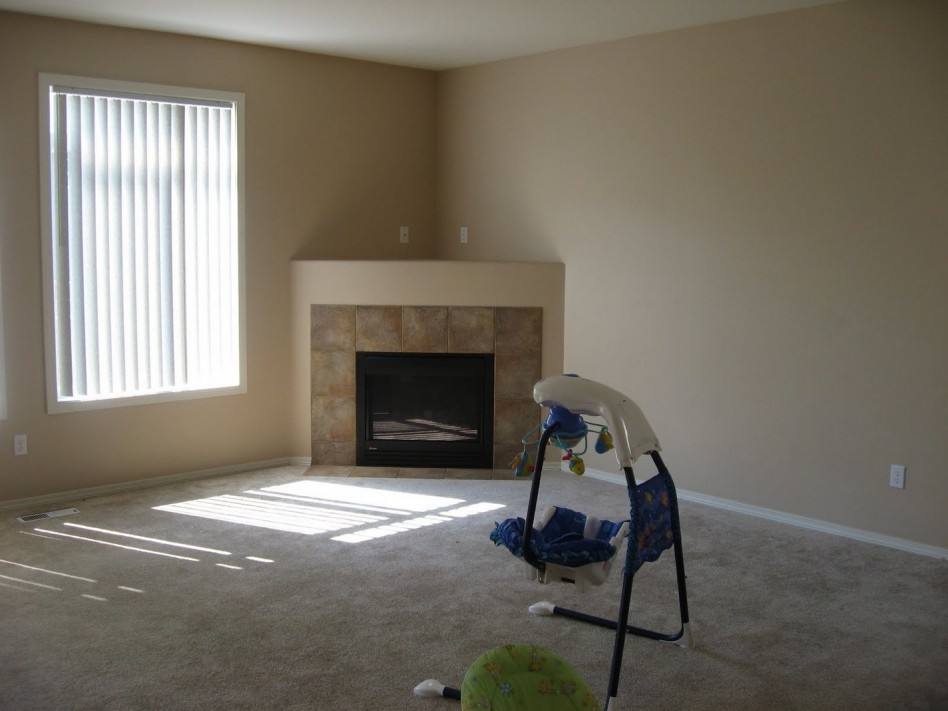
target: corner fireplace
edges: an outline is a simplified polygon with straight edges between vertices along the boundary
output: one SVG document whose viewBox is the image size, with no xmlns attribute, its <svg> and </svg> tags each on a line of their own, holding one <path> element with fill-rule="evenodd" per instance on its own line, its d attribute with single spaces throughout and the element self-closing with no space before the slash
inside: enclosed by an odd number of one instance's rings
<svg viewBox="0 0 948 711">
<path fill-rule="evenodd" d="M 356 352 L 356 459 L 359 466 L 493 468 L 494 354 L 375 352 Z"/>
</svg>

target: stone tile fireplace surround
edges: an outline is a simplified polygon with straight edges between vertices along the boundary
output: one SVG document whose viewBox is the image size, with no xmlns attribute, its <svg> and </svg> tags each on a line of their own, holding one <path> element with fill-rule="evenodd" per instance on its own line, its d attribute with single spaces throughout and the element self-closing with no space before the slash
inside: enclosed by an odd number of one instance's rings
<svg viewBox="0 0 948 711">
<path fill-rule="evenodd" d="M 354 374 L 350 386 L 346 369 L 354 366 L 357 310 L 369 321 L 386 313 L 395 318 L 386 308 L 393 307 L 402 320 L 400 329 L 381 331 L 415 349 L 457 348 L 465 332 L 464 323 L 476 323 L 489 312 L 492 319 L 479 322 L 482 332 L 471 347 L 488 349 L 492 339 L 503 361 L 541 359 L 540 377 L 564 372 L 565 264 L 554 262 L 506 262 L 426 259 L 422 260 L 292 260 L 289 271 L 291 321 L 289 346 L 291 363 L 289 405 L 291 414 L 290 445 L 294 460 L 307 463 L 346 462 L 339 467 L 355 470 L 354 455 L 354 406 L 344 401 L 354 393 Z M 516 315 L 518 309 L 526 309 L 541 317 L 541 346 L 510 350 L 505 343 L 511 322 L 505 317 Z M 494 442 L 498 445 L 512 444 L 496 455 L 501 471 L 509 472 L 507 464 L 519 447 L 519 439 L 536 421 L 509 423 Z M 505 386 L 511 371 L 502 369 L 495 377 L 495 400 L 532 401 L 532 382 Z M 316 315 L 341 318 L 343 331 L 324 320 L 313 332 L 314 305 L 325 307 Z M 536 365 L 531 365 L 521 381 L 533 381 Z M 418 319 L 435 323 L 431 329 L 412 326 Z M 339 367 L 336 376 L 320 375 L 321 369 Z M 340 415 L 351 406 L 353 411 L 352 424 Z M 339 351 L 349 351 L 342 366 L 331 365 L 341 358 Z M 447 343 L 449 329 L 453 331 L 452 342 Z M 315 408 L 324 415 L 313 418 Z"/>
<path fill-rule="evenodd" d="M 327 465 L 356 465 L 355 355 L 356 351 L 451 353 L 493 353 L 495 357 L 494 390 L 494 468 L 504 468 L 522 447 L 520 438 L 538 423 L 541 409 L 532 399 L 532 387 L 541 376 L 543 308 L 525 307 L 314 304 L 310 307 L 311 354 L 310 365 L 311 383 L 312 463 Z"/>
</svg>

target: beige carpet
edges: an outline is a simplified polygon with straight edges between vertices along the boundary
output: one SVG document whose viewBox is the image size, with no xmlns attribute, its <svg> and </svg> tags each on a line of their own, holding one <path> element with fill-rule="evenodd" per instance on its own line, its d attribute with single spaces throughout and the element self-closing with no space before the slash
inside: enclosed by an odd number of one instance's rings
<svg viewBox="0 0 948 711">
<path fill-rule="evenodd" d="M 81 513 L 29 523 L 17 522 L 20 511 L 0 514 L 0 709 L 363 709 L 448 710 L 460 707 L 447 700 L 414 698 L 410 689 L 427 676 L 458 683 L 469 663 L 488 648 L 507 642 L 540 643 L 570 660 L 604 701 L 612 641 L 611 632 L 565 619 L 533 617 L 525 608 L 542 599 L 611 617 L 618 598 L 618 577 L 582 597 L 567 586 L 539 586 L 526 580 L 522 564 L 487 539 L 494 521 L 524 513 L 529 486 L 524 481 L 307 476 L 305 467 L 286 467 L 71 502 Z M 620 690 L 621 708 L 702 709 L 946 709 L 948 701 L 948 563 L 687 503 L 681 504 L 695 649 L 688 649 L 630 637 Z M 555 473 L 544 475 L 543 500 L 609 518 L 624 515 L 624 490 L 610 483 Z M 634 622 L 675 628 L 673 558 L 667 556 L 637 574 L 633 596 Z"/>
</svg>

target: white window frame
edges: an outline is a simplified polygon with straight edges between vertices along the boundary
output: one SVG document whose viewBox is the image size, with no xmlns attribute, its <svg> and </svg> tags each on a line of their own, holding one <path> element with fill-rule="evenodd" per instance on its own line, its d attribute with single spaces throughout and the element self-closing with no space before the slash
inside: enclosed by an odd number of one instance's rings
<svg viewBox="0 0 948 711">
<path fill-rule="evenodd" d="M 239 394 L 246 393 L 246 321 L 244 211 L 244 95 L 240 93 L 42 73 L 39 77 L 39 93 L 41 212 L 47 409 L 49 413 L 62 413 L 150 403 Z M 56 241 L 59 231 L 56 204 L 59 177 L 55 175 L 56 165 L 52 118 L 52 93 L 55 87 L 67 87 L 92 92 L 145 98 L 203 102 L 223 102 L 231 105 L 234 112 L 233 138 L 236 176 L 236 205 L 233 213 L 236 224 L 237 339 L 238 347 L 237 380 L 224 386 L 169 388 L 140 394 L 82 398 L 61 398 L 59 394 L 54 278 Z"/>
</svg>

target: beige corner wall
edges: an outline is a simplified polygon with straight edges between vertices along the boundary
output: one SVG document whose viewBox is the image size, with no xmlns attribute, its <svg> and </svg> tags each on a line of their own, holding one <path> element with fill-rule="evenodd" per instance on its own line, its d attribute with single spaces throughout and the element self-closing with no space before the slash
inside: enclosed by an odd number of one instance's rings
<svg viewBox="0 0 948 711">
<path fill-rule="evenodd" d="M 9 415 L 0 425 L 0 501 L 285 457 L 291 452 L 289 262 L 294 258 L 427 258 L 434 255 L 433 155 L 434 73 L 167 34 L 132 31 L 0 12 L 0 259 Z M 40 71 L 244 92 L 246 96 L 246 206 L 248 393 L 244 395 L 52 416 L 45 414 L 39 212 L 37 76 Z M 29 455 L 13 457 L 11 440 L 16 432 L 29 435 Z M 399 245 L 399 225 L 411 226 L 411 243 Z"/>
<path fill-rule="evenodd" d="M 639 402 L 663 442 L 667 461 L 682 488 L 923 543 L 948 548 L 948 3 L 880 0 L 848 2 L 446 72 L 438 76 L 437 141 L 438 256 L 453 259 L 553 259 L 566 264 L 565 368 L 623 389 Z M 890 463 L 907 465 L 905 491 L 888 488 Z M 615 459 L 603 458 L 593 465 L 614 472 Z M 458 243 L 461 225 L 469 227 L 469 244 Z"/>
<path fill-rule="evenodd" d="M 295 457 L 310 458 L 312 440 L 311 417 L 311 304 L 343 304 L 385 306 L 430 306 L 543 307 L 541 375 L 546 376 L 561 372 L 563 365 L 564 305 L 564 265 L 556 263 L 509 263 L 478 261 L 341 261 L 298 261 L 291 264 L 290 280 L 292 299 L 292 348 L 291 369 L 293 386 L 290 403 L 292 414 L 292 452 Z"/>
</svg>

